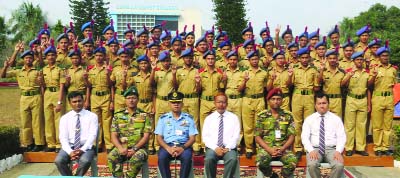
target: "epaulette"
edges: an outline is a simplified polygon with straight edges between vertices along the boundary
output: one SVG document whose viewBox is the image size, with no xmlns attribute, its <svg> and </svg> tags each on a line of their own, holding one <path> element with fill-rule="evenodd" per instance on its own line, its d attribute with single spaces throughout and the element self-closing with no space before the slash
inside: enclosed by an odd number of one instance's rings
<svg viewBox="0 0 400 178">
<path fill-rule="evenodd" d="M 187 113 L 184 113 L 184 116 L 191 118 L 193 121 L 194 118 L 191 114 Z"/>
<path fill-rule="evenodd" d="M 396 70 L 398 70 L 398 66 L 394 65 L 391 66 Z"/>
<path fill-rule="evenodd" d="M 94 67 L 94 65 L 88 65 L 87 68 L 89 70 L 93 69 Z"/>
<path fill-rule="evenodd" d="M 200 73 L 204 72 L 205 70 L 205 68 L 199 68 L 198 71 Z"/>
<path fill-rule="evenodd" d="M 164 113 L 166 114 L 161 115 L 159 119 L 162 119 L 167 117 L 168 115 L 168 113 Z"/>
<path fill-rule="evenodd" d="M 162 69 L 160 67 L 156 67 L 155 70 L 156 71 L 160 71 Z"/>
<path fill-rule="evenodd" d="M 370 73 L 370 69 L 364 69 L 365 72 L 369 74 Z"/>
<path fill-rule="evenodd" d="M 137 72 L 132 72 L 131 75 L 131 77 L 135 76 L 139 73 Z"/>
<path fill-rule="evenodd" d="M 352 68 L 349 68 L 345 70 L 345 74 L 346 73 L 352 72 Z"/>
<path fill-rule="evenodd" d="M 216 71 L 221 74 L 223 74 L 223 70 L 219 68 L 217 68 Z"/>
</svg>

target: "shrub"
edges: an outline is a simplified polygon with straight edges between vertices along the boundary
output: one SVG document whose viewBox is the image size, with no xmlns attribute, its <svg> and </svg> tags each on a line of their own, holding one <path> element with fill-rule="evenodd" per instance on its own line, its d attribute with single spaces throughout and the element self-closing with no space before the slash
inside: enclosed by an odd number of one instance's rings
<svg viewBox="0 0 400 178">
<path fill-rule="evenodd" d="M 0 159 L 4 159 L 13 155 L 22 153 L 22 149 L 20 147 L 19 128 L 15 126 L 0 126 Z"/>
</svg>

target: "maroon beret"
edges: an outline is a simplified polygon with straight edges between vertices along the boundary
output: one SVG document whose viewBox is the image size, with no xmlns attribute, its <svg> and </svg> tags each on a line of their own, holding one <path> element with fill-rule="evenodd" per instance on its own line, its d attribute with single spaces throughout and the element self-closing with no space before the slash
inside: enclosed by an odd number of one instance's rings
<svg viewBox="0 0 400 178">
<path fill-rule="evenodd" d="M 273 88 L 273 89 L 269 91 L 267 97 L 266 98 L 268 101 L 271 97 L 276 96 L 281 96 L 282 97 L 283 96 L 282 91 L 280 88 Z"/>
</svg>

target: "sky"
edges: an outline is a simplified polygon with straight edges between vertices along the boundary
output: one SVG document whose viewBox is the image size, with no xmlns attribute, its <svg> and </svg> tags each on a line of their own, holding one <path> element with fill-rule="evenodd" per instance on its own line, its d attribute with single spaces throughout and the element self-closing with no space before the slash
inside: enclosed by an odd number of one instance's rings
<svg viewBox="0 0 400 178">
<path fill-rule="evenodd" d="M 257 35 L 260 29 L 265 26 L 265 21 L 267 21 L 272 32 L 280 24 L 282 33 L 288 24 L 293 30 L 294 35 L 299 34 L 304 31 L 306 25 L 309 32 L 316 31 L 319 27 L 321 33 L 325 34 L 329 31 L 345 17 L 351 18 L 356 16 L 361 12 L 368 10 L 374 3 L 380 3 L 388 7 L 393 6 L 400 7 L 400 0 L 247 0 L 246 10 L 248 15 L 246 17 L 252 24 Z M 70 23 L 70 18 L 68 0 L 0 0 L 0 16 L 4 16 L 7 21 L 11 16 L 11 12 L 24 2 L 31 2 L 35 5 L 38 4 L 48 17 L 49 24 L 53 24 L 60 18 L 64 24 Z M 197 8 L 203 15 L 203 29 L 210 29 L 215 22 L 212 11 L 213 5 L 212 0 L 134 0 L 130 1 L 120 0 L 104 0 L 110 2 L 110 9 L 117 7 L 115 6 L 134 5 L 169 5 L 176 6 L 181 9 L 188 8 Z"/>
</svg>

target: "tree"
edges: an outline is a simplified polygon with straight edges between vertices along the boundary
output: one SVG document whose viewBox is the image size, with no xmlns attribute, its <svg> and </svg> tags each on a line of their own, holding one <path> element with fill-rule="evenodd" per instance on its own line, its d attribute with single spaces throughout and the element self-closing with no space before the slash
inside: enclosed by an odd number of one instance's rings
<svg viewBox="0 0 400 178">
<path fill-rule="evenodd" d="M 58 22 L 51 28 L 52 30 L 52 32 L 54 39 L 58 37 L 59 34 L 64 33 L 64 27 L 67 27 L 63 25 L 60 19 L 56 21 Z"/>
<path fill-rule="evenodd" d="M 214 5 L 213 9 L 215 13 L 215 18 L 217 22 L 216 25 L 229 33 L 228 33 L 230 40 L 236 44 L 242 43 L 244 41 L 241 37 L 241 31 L 245 28 L 247 23 L 246 16 L 245 4 L 245 0 L 213 0 Z"/>
<path fill-rule="evenodd" d="M 0 53 L 1 55 L 4 50 L 6 46 L 6 36 L 7 30 L 5 22 L 4 17 L 0 17 Z"/>
<path fill-rule="evenodd" d="M 105 2 L 102 0 L 88 0 L 84 1 L 78 0 L 69 0 L 70 4 L 69 5 L 71 9 L 70 11 L 71 17 L 74 22 L 76 33 L 79 37 L 81 39 L 83 38 L 83 34 L 80 31 L 81 26 L 85 23 L 93 19 L 95 21 L 94 28 L 93 36 L 100 36 L 103 29 L 105 27 L 109 24 L 108 8 L 109 2 Z"/>
<path fill-rule="evenodd" d="M 353 18 L 344 18 L 340 24 L 341 36 L 341 40 L 344 41 L 349 37 L 353 38 L 356 42 L 359 38 L 355 36 L 357 30 L 366 25 L 370 23 L 372 31 L 370 39 L 378 38 L 384 40 L 382 41 L 388 40 L 390 41 L 391 57 L 391 62 L 394 63 L 400 64 L 400 36 L 398 35 L 398 31 L 400 28 L 400 8 L 393 6 L 389 8 L 381 4 L 378 3 L 370 7 L 369 11 L 362 12 L 357 16 Z"/>
<path fill-rule="evenodd" d="M 9 23 L 10 30 L 11 36 L 14 36 L 11 40 L 12 44 L 20 40 L 23 41 L 27 42 L 35 38 L 45 22 L 46 22 L 46 18 L 43 13 L 39 5 L 34 6 L 31 2 L 23 2 L 16 10 L 12 12 L 12 16 L 8 23 Z"/>
</svg>

